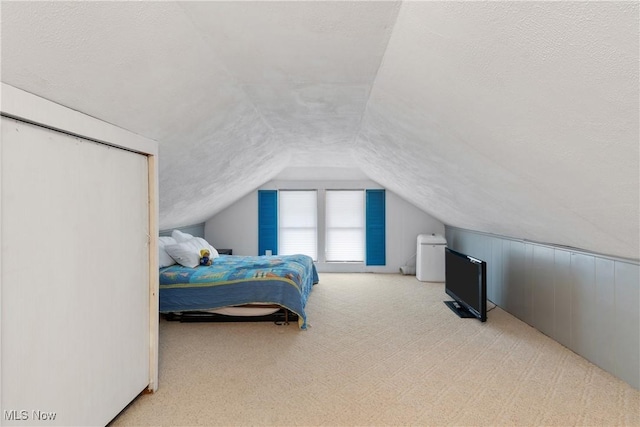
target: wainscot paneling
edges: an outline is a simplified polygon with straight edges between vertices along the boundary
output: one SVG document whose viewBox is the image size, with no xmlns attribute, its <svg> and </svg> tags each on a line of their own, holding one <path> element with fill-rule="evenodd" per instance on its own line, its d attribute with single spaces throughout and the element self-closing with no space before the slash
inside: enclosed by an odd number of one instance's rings
<svg viewBox="0 0 640 427">
<path fill-rule="evenodd" d="M 621 262 L 616 262 L 615 269 L 615 284 L 614 301 L 615 323 L 613 331 L 607 331 L 615 336 L 614 344 L 615 364 L 614 374 L 629 382 L 637 388 L 640 388 L 640 334 L 640 315 L 639 311 L 640 293 L 639 285 L 640 281 L 640 269 L 637 265 Z M 594 316 L 602 315 L 598 312 Z"/>
<path fill-rule="evenodd" d="M 607 371 L 640 390 L 640 262 L 592 253 L 583 250 L 527 241 L 446 226 L 446 236 L 449 247 L 487 262 L 487 294 L 490 301 Z"/>
</svg>

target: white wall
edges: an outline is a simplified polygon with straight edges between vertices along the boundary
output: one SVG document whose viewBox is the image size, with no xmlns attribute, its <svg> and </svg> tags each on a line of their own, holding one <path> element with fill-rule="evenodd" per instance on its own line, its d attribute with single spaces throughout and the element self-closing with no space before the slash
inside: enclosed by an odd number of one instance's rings
<svg viewBox="0 0 640 427">
<path fill-rule="evenodd" d="M 320 272 L 377 272 L 396 273 L 402 265 L 415 265 L 416 241 L 417 235 L 423 233 L 431 233 L 444 234 L 444 224 L 387 189 L 386 194 L 386 260 L 387 266 L 366 266 L 361 263 L 333 263 L 317 262 L 317 267 Z M 257 190 L 245 196 L 229 207 L 205 222 L 205 237 L 214 247 L 233 249 L 233 255 L 258 255 L 258 237 L 257 233 L 258 219 L 257 212 Z M 331 189 L 372 189 L 381 187 L 373 181 L 271 181 L 259 189 L 316 189 L 320 190 Z M 324 218 L 320 212 L 319 218 Z"/>
</svg>

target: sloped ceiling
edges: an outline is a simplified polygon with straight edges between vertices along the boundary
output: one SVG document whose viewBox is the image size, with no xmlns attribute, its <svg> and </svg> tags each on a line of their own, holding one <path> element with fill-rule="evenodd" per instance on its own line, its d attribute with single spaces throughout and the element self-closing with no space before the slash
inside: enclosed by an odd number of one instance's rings
<svg viewBox="0 0 640 427">
<path fill-rule="evenodd" d="M 576 247 L 634 259 L 640 258 L 639 26 L 637 2 L 51 2 L 1 2 L 2 81 L 155 140 L 160 144 L 160 228 L 168 228 L 202 222 L 274 177 L 307 167 L 309 180 L 319 171 L 334 168 L 366 175 L 447 224 L 492 233 Z"/>
</svg>

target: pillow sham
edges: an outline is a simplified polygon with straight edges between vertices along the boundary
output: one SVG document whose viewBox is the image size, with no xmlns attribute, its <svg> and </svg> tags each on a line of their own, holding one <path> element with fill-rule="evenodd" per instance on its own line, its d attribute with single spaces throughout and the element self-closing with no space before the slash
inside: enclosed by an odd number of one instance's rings
<svg viewBox="0 0 640 427">
<path fill-rule="evenodd" d="M 171 237 L 175 239 L 177 243 L 180 243 L 185 242 L 193 238 L 194 238 L 194 236 L 190 234 L 182 232 L 182 231 L 175 229 L 172 232 L 172 233 Z"/>
<path fill-rule="evenodd" d="M 176 264 L 176 261 L 166 252 L 165 247 L 166 245 L 175 244 L 177 243 L 173 237 L 167 236 L 160 236 L 158 240 L 158 250 L 159 254 L 158 259 L 159 268 L 170 266 Z"/>
<path fill-rule="evenodd" d="M 199 266 L 200 256 L 200 249 L 208 249 L 210 252 L 210 259 L 213 259 L 219 256 L 219 255 L 216 249 L 203 239 L 198 237 L 195 237 L 187 241 L 165 246 L 166 252 L 178 263 L 183 266 L 193 268 Z"/>
<path fill-rule="evenodd" d="M 178 243 L 175 238 L 174 238 L 170 236 L 160 236 L 158 239 L 158 245 L 161 246 L 165 246 L 169 244 L 174 244 Z"/>
<path fill-rule="evenodd" d="M 167 267 L 176 264 L 176 261 L 168 254 L 164 248 L 159 247 L 158 262 L 159 269 L 160 268 Z"/>
</svg>

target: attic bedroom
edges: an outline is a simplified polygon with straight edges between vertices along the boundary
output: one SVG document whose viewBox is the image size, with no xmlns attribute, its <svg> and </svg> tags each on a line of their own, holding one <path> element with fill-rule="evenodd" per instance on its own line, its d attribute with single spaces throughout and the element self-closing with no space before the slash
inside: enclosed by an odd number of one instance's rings
<svg viewBox="0 0 640 427">
<path fill-rule="evenodd" d="M 297 1 L 32 2 L 0 1 L 2 128 L 0 222 L 2 426 L 46 421 L 60 425 L 410 425 L 558 425 L 575 424 L 632 425 L 640 423 L 640 59 L 640 10 L 638 2 Z M 302 305 L 287 312 L 288 301 L 275 302 L 288 315 L 285 327 L 266 322 L 171 322 L 157 314 L 165 309 L 158 269 L 196 268 L 163 249 L 181 234 L 208 251 L 212 266 L 242 257 L 260 264 L 296 254 L 307 264 Z M 446 307 L 445 279 L 419 280 L 415 271 L 420 259 L 420 235 L 443 239 L 443 246 L 486 262 L 487 322 L 459 318 Z M 455 387 L 463 370 L 481 391 L 488 383 L 496 396 L 492 404 Z M 188 377 L 199 394 L 181 409 L 168 410 L 168 401 L 188 388 L 181 380 Z M 281 360 L 310 357 L 318 381 L 308 380 L 300 364 L 285 369 Z M 524 374 L 524 369 L 553 358 L 561 367 Z M 507 390 L 506 378 L 524 378 L 531 388 Z M 208 389 L 205 379 L 227 382 L 229 394 Z M 233 413 L 206 404 L 206 397 L 224 400 Z M 302 411 L 309 403 L 302 389 L 312 390 L 320 406 Z M 478 342 L 487 352 L 471 358 L 466 347 Z M 248 392 L 247 374 L 267 380 Z M 439 369 L 457 380 L 447 384 L 432 377 Z M 568 404 L 551 404 L 557 395 L 568 395 Z M 178 360 L 194 370 L 172 370 Z M 282 405 L 274 390 L 295 404 Z M 469 364 L 476 358 L 486 364 L 476 369 Z"/>
</svg>

